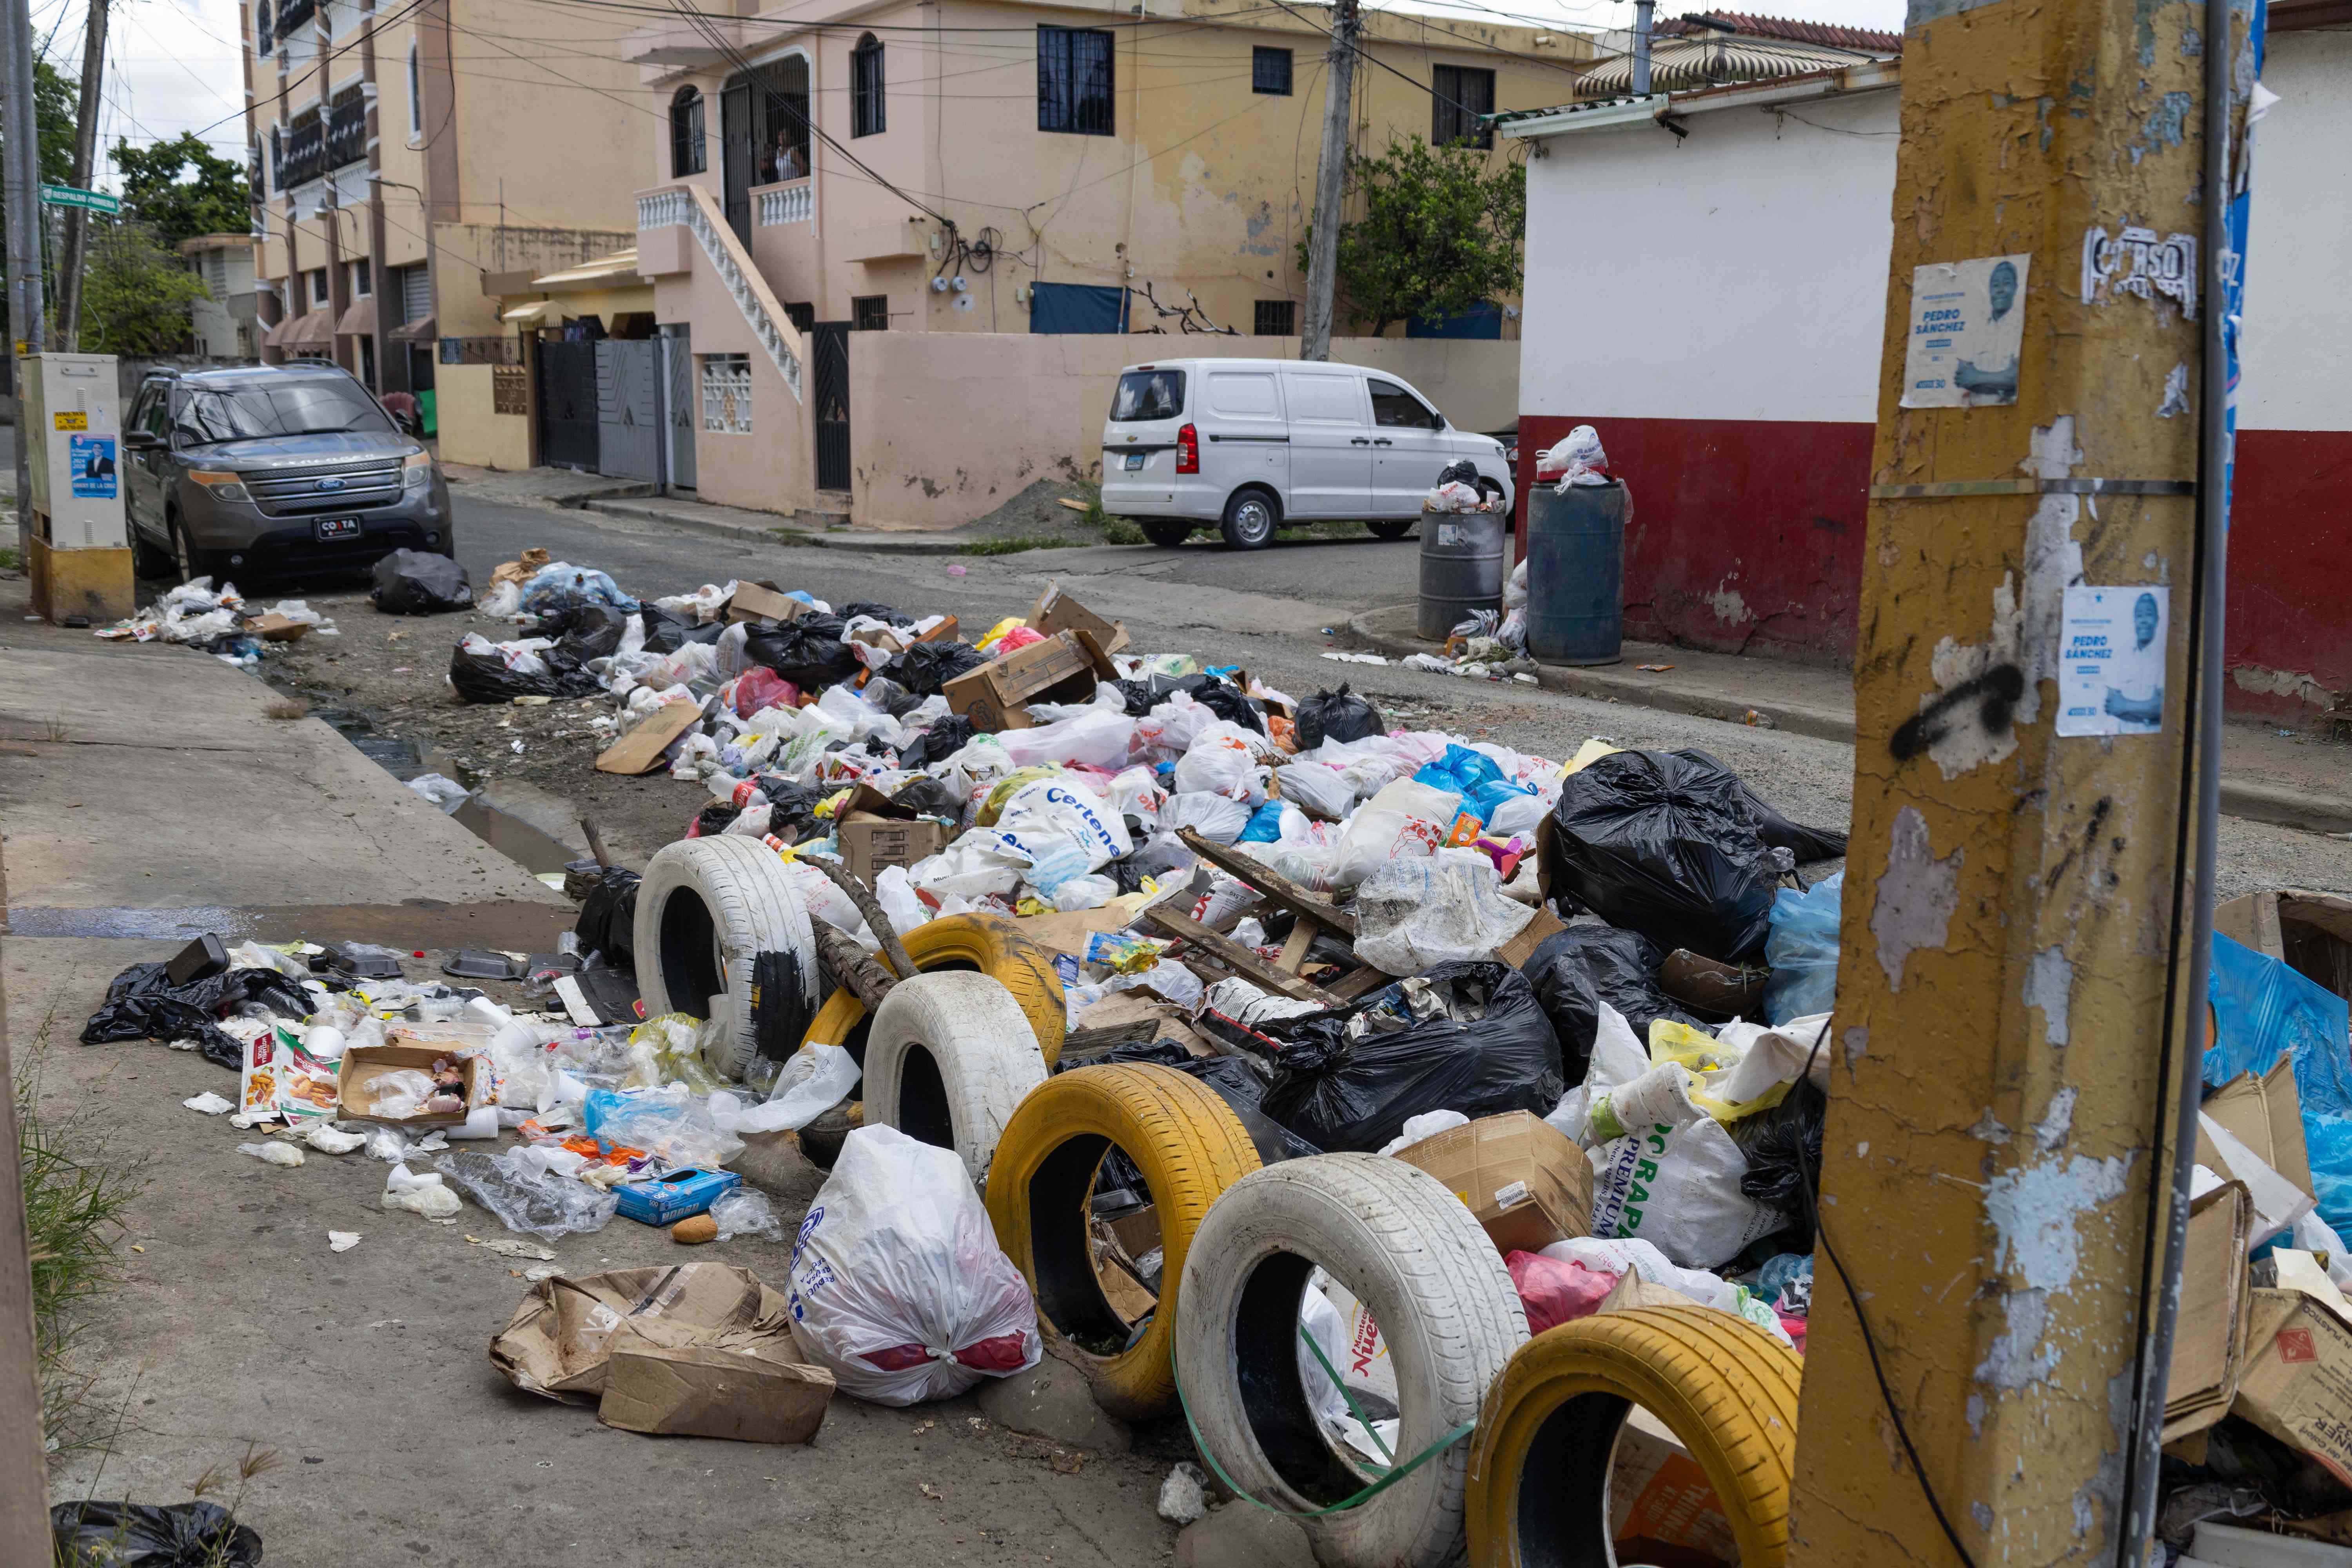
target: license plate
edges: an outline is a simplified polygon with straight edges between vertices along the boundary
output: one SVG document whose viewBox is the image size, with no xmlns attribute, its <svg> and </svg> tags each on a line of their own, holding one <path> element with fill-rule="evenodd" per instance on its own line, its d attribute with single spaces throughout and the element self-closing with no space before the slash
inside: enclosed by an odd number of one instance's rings
<svg viewBox="0 0 2352 1568">
<path fill-rule="evenodd" d="M 362 519 L 354 518 L 319 519 L 314 525 L 316 538 L 322 541 L 359 538 L 362 531 Z"/>
<path fill-rule="evenodd" d="M 1130 452 L 1124 455 L 1124 468 L 1129 471 L 1139 470 L 1145 467 L 1148 455 L 1141 452 Z"/>
</svg>

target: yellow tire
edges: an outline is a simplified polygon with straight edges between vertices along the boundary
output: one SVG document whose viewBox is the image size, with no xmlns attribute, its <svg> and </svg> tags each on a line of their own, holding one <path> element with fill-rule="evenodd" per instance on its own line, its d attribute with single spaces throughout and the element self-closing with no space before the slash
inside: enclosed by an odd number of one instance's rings
<svg viewBox="0 0 2352 1568">
<path fill-rule="evenodd" d="M 1231 1107 L 1207 1084 L 1170 1068 L 1146 1063 L 1074 1068 L 1030 1092 L 1003 1130 L 988 1178 L 986 1203 L 999 1245 L 1021 1270 L 1036 1295 L 1041 1328 L 1086 1373 L 1098 1405 L 1113 1415 L 1131 1419 L 1159 1415 L 1171 1405 L 1175 1390 L 1171 1356 L 1179 1282 L 1194 1232 L 1220 1194 L 1261 1163 L 1247 1132 Z M 1098 1168 L 1110 1145 L 1121 1150 L 1141 1173 L 1160 1225 L 1161 1295 L 1139 1334 L 1108 1303 L 1096 1276 L 1090 1242 L 1088 1197 Z"/>
<path fill-rule="evenodd" d="M 1063 984 L 1051 952 L 1022 933 L 1010 919 L 980 915 L 954 915 L 935 919 L 902 935 L 905 945 L 919 972 L 976 971 L 999 981 L 1010 991 L 1035 1033 L 1044 1059 L 1050 1068 L 1057 1058 L 1067 1029 Z M 847 988 L 835 987 L 806 1030 L 803 1041 L 848 1046 L 855 1035 L 861 1045 L 867 1010 Z M 888 960 L 877 953 L 877 962 L 888 971 Z"/>
<path fill-rule="evenodd" d="M 1728 1313 L 1690 1303 L 1596 1315 L 1547 1331 L 1523 1344 L 1487 1394 L 1473 1444 L 1467 1495 L 1468 1562 L 1475 1568 L 1612 1563 L 1607 1489 L 1619 1429 L 1631 1405 L 1638 1404 L 1670 1428 L 1704 1471 L 1732 1527 L 1742 1568 L 1784 1568 L 1789 1555 L 1788 1504 L 1794 1458 L 1801 1359 L 1758 1327 Z"/>
</svg>

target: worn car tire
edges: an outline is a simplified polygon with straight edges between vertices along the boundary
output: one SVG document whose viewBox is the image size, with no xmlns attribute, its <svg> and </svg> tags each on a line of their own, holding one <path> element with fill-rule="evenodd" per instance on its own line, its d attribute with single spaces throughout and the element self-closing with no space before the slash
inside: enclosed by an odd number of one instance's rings
<svg viewBox="0 0 2352 1568">
<path fill-rule="evenodd" d="M 1259 1164 L 1257 1152 L 1234 1110 L 1205 1083 L 1171 1068 L 1148 1063 L 1077 1068 L 1054 1077 L 1028 1096 L 1004 1130 L 987 1184 L 986 1203 L 999 1244 L 1021 1270 L 1037 1297 L 1041 1330 L 1087 1378 L 1097 1405 L 1113 1415 L 1131 1420 L 1160 1414 L 1175 1398 L 1171 1348 L 1181 1319 L 1177 1298 L 1196 1229 L 1223 1192 Z M 1106 1152 L 1115 1143 L 1140 1172 L 1159 1217 L 1163 1263 L 1161 1297 L 1139 1335 L 1111 1309 L 1095 1276 L 1088 1230 L 1088 1192 Z"/>
<path fill-rule="evenodd" d="M 1175 1360 L 1199 1439 L 1242 1490 L 1275 1508 L 1302 1514 L 1337 1503 L 1370 1484 L 1377 1473 L 1342 1461 L 1318 1425 L 1297 1366 L 1302 1294 L 1316 1265 L 1370 1310 L 1390 1351 L 1402 1423 L 1395 1448 L 1401 1463 L 1476 1415 L 1488 1387 L 1527 1338 L 1525 1313 L 1502 1257 L 1467 1207 L 1433 1175 L 1397 1160 L 1362 1153 L 1334 1153 L 1284 1162 L 1252 1173 L 1226 1191 L 1198 1230 L 1185 1262 Z M 1299 1521 L 1325 1568 L 1443 1568 L 1463 1551 L 1469 1446 L 1458 1443 L 1376 1497 L 1343 1512 Z"/>
<path fill-rule="evenodd" d="M 1172 548 L 1182 544 L 1193 532 L 1193 525 L 1186 522 L 1145 521 L 1140 522 L 1140 528 L 1150 543 L 1160 548 Z"/>
<path fill-rule="evenodd" d="M 1369 521 L 1366 525 L 1371 533 L 1380 540 L 1392 542 L 1402 538 L 1417 524 L 1412 521 Z"/>
<path fill-rule="evenodd" d="M 817 1003 L 817 956 L 810 921 L 799 892 L 774 853 L 755 838 L 715 836 L 670 843 L 652 858 L 639 885 L 633 933 L 639 989 L 648 1018 L 672 1012 L 726 1019 L 713 1068 L 740 1079 L 756 1055 L 782 1061 L 794 1051 Z"/>
<path fill-rule="evenodd" d="M 956 915 L 938 918 L 902 934 L 902 940 L 919 972 L 976 971 L 1004 984 L 1029 1021 L 1044 1060 L 1049 1067 L 1058 1058 L 1067 1026 L 1063 983 L 1050 952 L 1000 916 Z M 805 1041 L 863 1047 L 864 1004 L 845 987 L 836 987 L 808 1026 Z M 887 971 L 889 960 L 877 952 L 875 959 Z"/>
<path fill-rule="evenodd" d="M 1788 1509 L 1802 1362 L 1795 1352 L 1734 1314 L 1689 1303 L 1601 1314 L 1562 1325 L 1528 1342 L 1489 1391 L 1472 1448 L 1468 1504 L 1469 1561 L 1477 1568 L 1519 1568 L 1526 1563 L 1601 1566 L 1614 1562 L 1607 1525 L 1607 1489 L 1619 1428 L 1631 1405 L 1639 1404 L 1668 1426 L 1704 1470 L 1733 1528 L 1745 1568 L 1782 1568 L 1789 1557 Z"/>
<path fill-rule="evenodd" d="M 864 1066 L 866 1124 L 892 1126 L 927 1143 L 956 1150 L 977 1186 L 983 1187 L 1003 1130 L 1025 1097 L 1047 1079 L 1047 1069 L 1027 1018 L 1007 988 L 985 973 L 945 972 L 918 975 L 896 984 L 874 1014 Z"/>
<path fill-rule="evenodd" d="M 1224 504 L 1220 529 L 1227 546 L 1238 550 L 1261 549 L 1273 541 L 1281 521 L 1280 503 L 1270 491 L 1253 486 L 1236 490 Z"/>
<path fill-rule="evenodd" d="M 183 584 L 206 577 L 217 578 L 219 574 L 213 554 L 197 547 L 188 535 L 182 521 L 175 512 L 166 512 L 166 526 L 172 561 L 172 572 Z M 214 586 L 217 588 L 222 585 L 215 580 Z"/>
</svg>

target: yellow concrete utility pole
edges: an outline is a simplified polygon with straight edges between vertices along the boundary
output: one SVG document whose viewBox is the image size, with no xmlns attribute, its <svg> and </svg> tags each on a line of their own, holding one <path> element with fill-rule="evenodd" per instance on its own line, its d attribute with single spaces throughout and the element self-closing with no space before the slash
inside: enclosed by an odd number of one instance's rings
<svg viewBox="0 0 2352 1568">
<path fill-rule="evenodd" d="M 2160 1415 L 2176 1129 L 2194 1076 L 2189 926 L 2200 896 L 2191 742 L 2218 693 L 2192 652 L 2219 624 L 2201 605 L 2220 555 L 2199 548 L 2222 518 L 2199 500 L 2209 239 L 2204 135 L 2210 19 L 2227 0 L 1913 0 L 1903 55 L 1903 110 L 1881 401 L 1856 662 L 1857 767 L 1822 1182 L 1822 1228 L 1854 1288 L 1819 1253 L 1791 1519 L 1793 1565 L 2138 1563 L 2156 1479 L 2148 1404 Z M 2224 105 L 2248 33 L 2242 3 L 2216 61 Z"/>
</svg>

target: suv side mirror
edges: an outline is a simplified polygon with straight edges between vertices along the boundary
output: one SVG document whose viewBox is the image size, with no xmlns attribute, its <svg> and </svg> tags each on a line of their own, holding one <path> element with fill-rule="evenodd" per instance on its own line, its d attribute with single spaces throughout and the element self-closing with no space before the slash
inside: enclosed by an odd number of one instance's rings
<svg viewBox="0 0 2352 1568">
<path fill-rule="evenodd" d="M 123 432 L 121 443 L 125 450 L 150 450 L 162 449 L 165 445 L 164 439 L 151 431 L 142 429 L 133 429 Z"/>
</svg>

